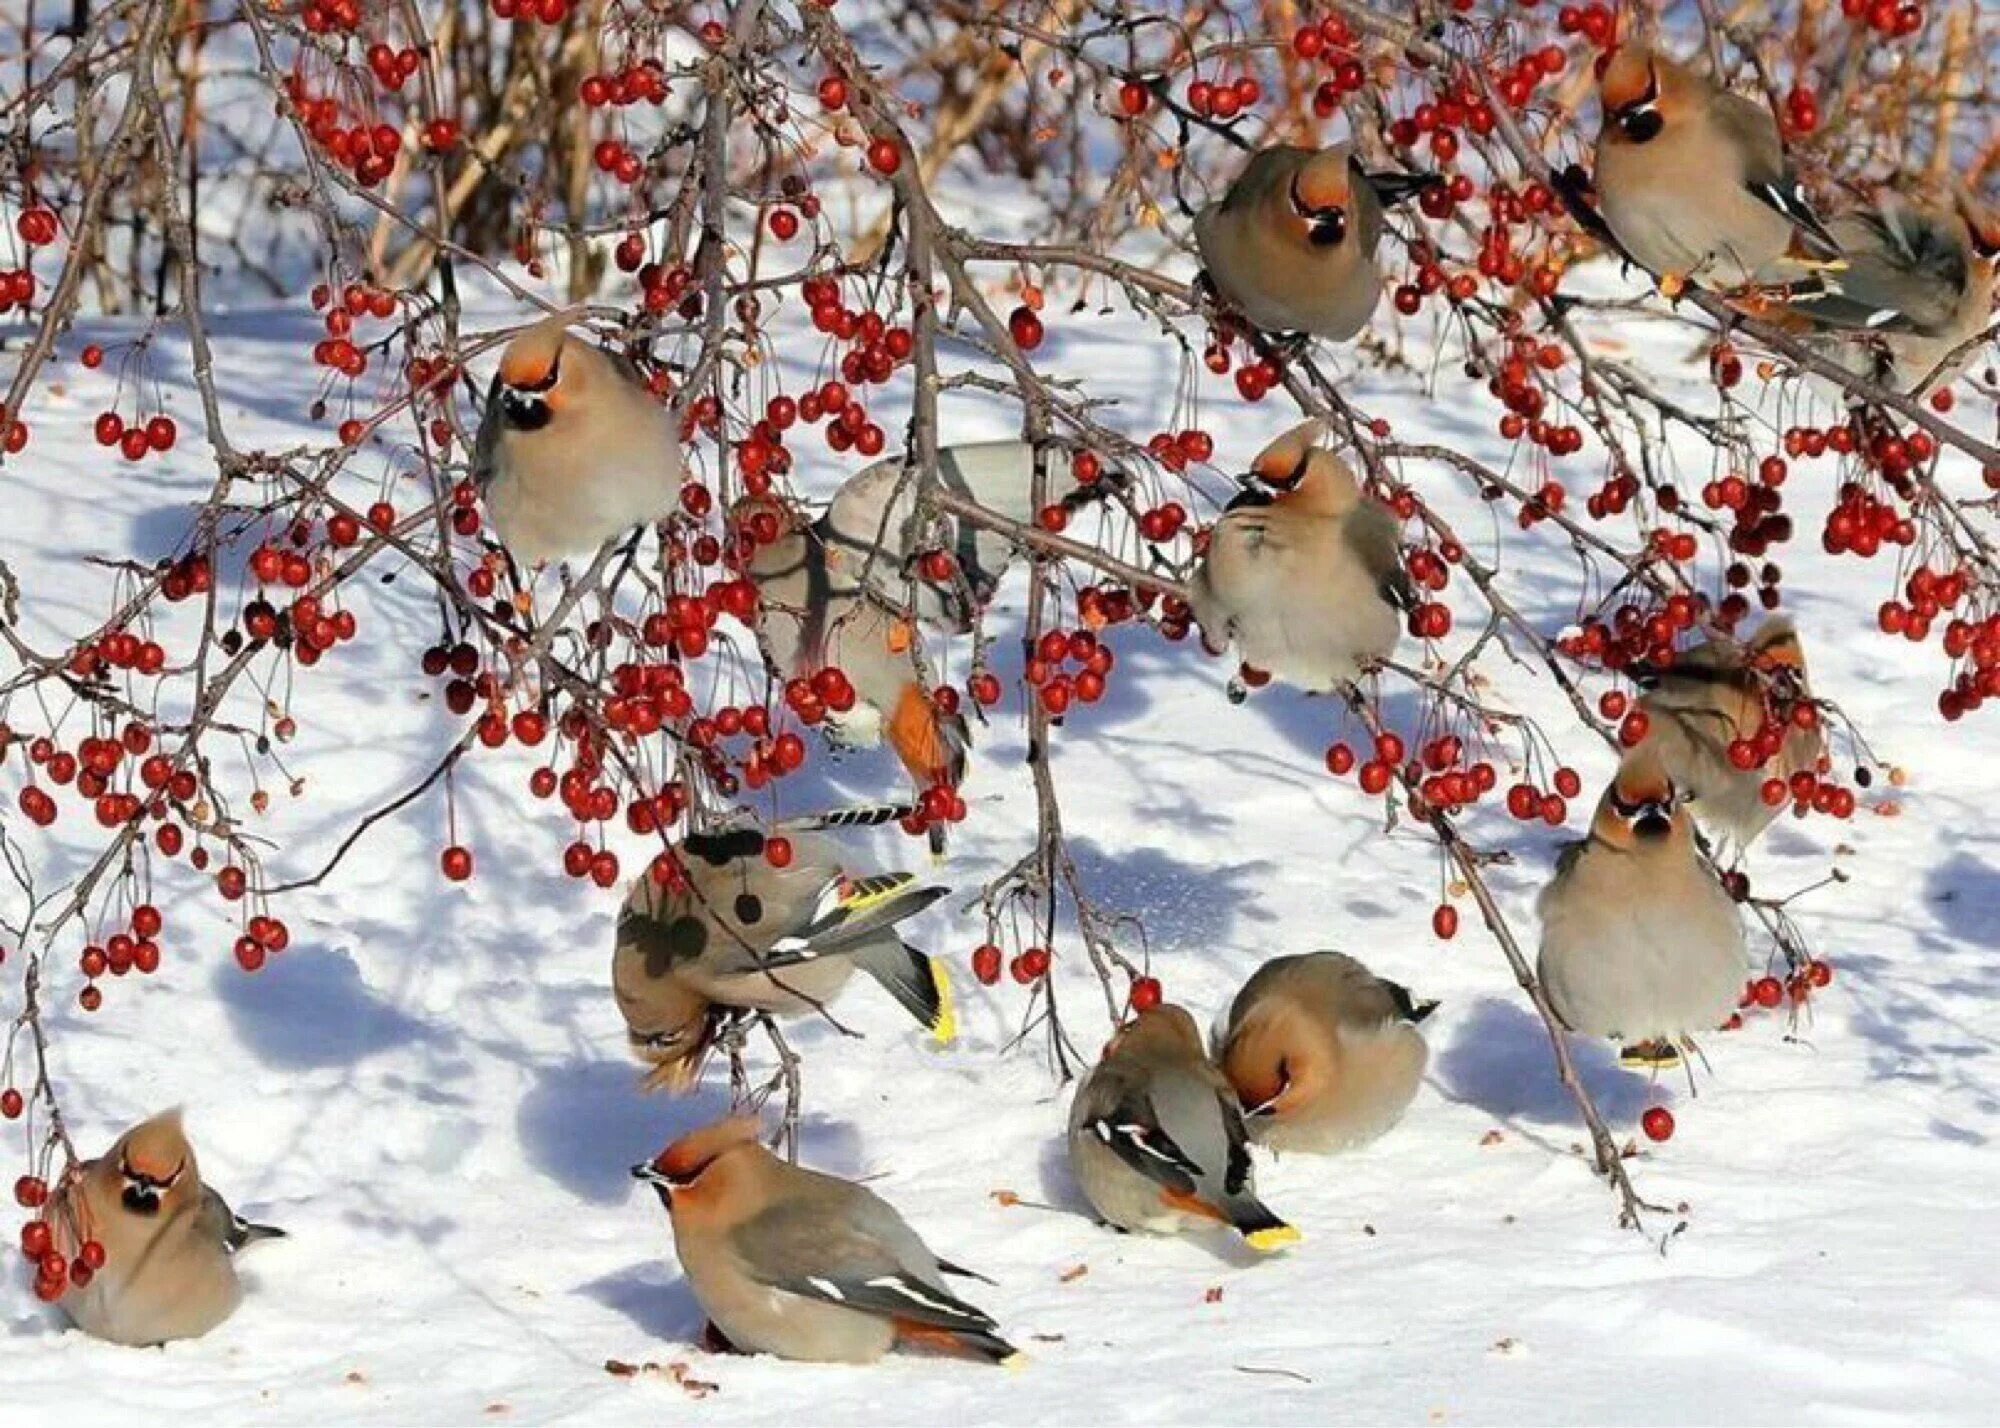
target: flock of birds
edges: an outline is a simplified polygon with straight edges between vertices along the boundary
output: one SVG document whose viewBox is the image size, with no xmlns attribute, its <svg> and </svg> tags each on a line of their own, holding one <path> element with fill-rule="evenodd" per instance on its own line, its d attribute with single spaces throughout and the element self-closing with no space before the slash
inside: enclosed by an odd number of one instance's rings
<svg viewBox="0 0 2000 1428">
<path fill-rule="evenodd" d="M 1812 700 L 1800 638 L 1788 620 L 1770 618 L 1746 643 L 1713 638 L 1638 676 L 1650 728 L 1603 791 L 1587 836 L 1567 847 L 1540 899 L 1540 975 L 1555 1011 L 1574 1032 L 1616 1040 L 1631 1063 L 1659 1066 L 1731 1016 L 1744 983 L 1747 956 L 1737 907 L 1701 854 L 1694 824 L 1745 849 L 1777 814 L 1761 791 L 1823 758 L 1819 724 L 1789 715 Z M 1603 69 L 1596 177 L 1601 216 L 1625 253 L 1663 281 L 1781 289 L 1784 314 L 1905 389 L 1921 389 L 1982 330 L 1991 310 L 1996 235 L 1966 199 L 1955 212 L 1888 200 L 1822 224 L 1797 185 L 1770 113 L 1643 44 L 1626 44 Z M 1250 1145 L 1328 1154 L 1371 1142 L 1405 1114 L 1428 1059 L 1419 1025 L 1432 1007 L 1341 952 L 1272 959 L 1242 987 L 1209 1045 L 1185 1008 L 1159 1004 L 1134 1013 L 1075 1091 L 1067 1139 L 1077 1183 L 1101 1220 L 1122 1230 L 1173 1233 L 1225 1226 L 1259 1250 L 1299 1237 L 1257 1197 Z M 677 845 L 678 878 L 641 877 L 618 920 L 612 989 L 649 1087 L 685 1091 L 730 1020 L 755 1012 L 797 1017 L 823 1009 L 859 969 L 941 1038 L 953 1032 L 944 966 L 904 942 L 898 926 L 944 894 L 908 873 L 853 868 L 834 836 L 843 825 L 894 816 L 873 808 L 690 834 Z M 1016 1356 L 992 1320 L 949 1286 L 969 1272 L 935 1255 L 891 1207 L 863 1186 L 781 1161 L 762 1145 L 756 1119 L 737 1116 L 687 1134 L 632 1172 L 660 1193 L 689 1285 L 726 1345 L 798 1359 L 868 1361 L 903 1343 L 1003 1362 Z M 969 741 L 963 721 L 931 699 L 924 633 L 967 630 L 1015 553 L 1005 537 L 944 518 L 959 580 L 927 582 L 914 567 L 921 518 L 906 466 L 889 460 L 854 476 L 814 522 L 770 497 L 745 498 L 730 525 L 753 532 L 757 635 L 773 673 L 786 680 L 838 666 L 850 687 L 829 701 L 827 734 L 845 743 L 888 739 L 920 788 L 960 782 Z M 1215 525 L 1190 595 L 1206 645 L 1306 692 L 1340 691 L 1395 648 L 1408 595 L 1393 516 L 1307 423 L 1271 442 Z M 474 470 L 498 536 L 527 565 L 592 551 L 673 510 L 685 472 L 676 419 L 625 360 L 574 336 L 567 316 L 530 326 L 506 348 L 478 439 Z M 139 1125 L 60 1185 L 47 1213 L 59 1251 L 98 1262 L 60 1301 L 80 1329 L 117 1343 L 148 1344 L 205 1334 L 237 1307 L 236 1250 L 279 1231 L 246 1223 L 203 1183 L 176 1111 Z M 1342 147 L 1265 149 L 1195 225 L 1204 269 L 1222 301 L 1258 328 L 1345 340 L 1367 323 L 1383 286 L 1374 253 L 1385 210 L 1422 181 L 1368 174 Z M 1008 442 L 946 449 L 939 474 L 949 487 L 1018 522 L 1032 519 L 1036 451 Z M 1731 753 L 1763 736 L 1768 758 L 1747 769 Z"/>
</svg>

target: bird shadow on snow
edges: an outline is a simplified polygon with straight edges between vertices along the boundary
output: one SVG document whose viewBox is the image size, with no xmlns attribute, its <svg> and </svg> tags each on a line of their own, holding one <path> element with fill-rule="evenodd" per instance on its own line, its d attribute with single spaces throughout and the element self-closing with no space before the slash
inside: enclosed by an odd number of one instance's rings
<svg viewBox="0 0 2000 1428">
<path fill-rule="evenodd" d="M 1434 1062 L 1434 1074 L 1446 1097 L 1479 1108 L 1504 1121 L 1581 1127 L 1581 1117 L 1550 1056 L 1547 1031 L 1540 1020 L 1521 1007 L 1498 997 L 1480 998 L 1459 1021 L 1452 1042 Z M 1621 1069 L 1607 1043 L 1571 1038 L 1568 1044 L 1578 1073 L 1607 1121 L 1617 1123 L 1635 1119 L 1654 1099 L 1654 1086 L 1646 1077 Z"/>
<path fill-rule="evenodd" d="M 577 1286 L 574 1291 L 629 1319 L 648 1339 L 676 1343 L 695 1343 L 707 1320 L 684 1277 L 669 1274 L 661 1261 L 655 1260 L 622 1269 Z"/>
<path fill-rule="evenodd" d="M 350 1065 L 385 1050 L 437 1039 L 434 1029 L 402 1011 L 367 988 L 348 948 L 318 948 L 298 946 L 271 960 L 255 977 L 246 976 L 231 962 L 219 966 L 212 983 L 240 1040 L 265 1064 L 284 1069 L 301 1070 Z"/>
<path fill-rule="evenodd" d="M 2000 947 L 2000 867 L 1973 853 L 1960 849 L 1932 868 L 1927 876 L 1924 897 L 1945 933 L 1961 941 L 1988 948 Z"/>
</svg>

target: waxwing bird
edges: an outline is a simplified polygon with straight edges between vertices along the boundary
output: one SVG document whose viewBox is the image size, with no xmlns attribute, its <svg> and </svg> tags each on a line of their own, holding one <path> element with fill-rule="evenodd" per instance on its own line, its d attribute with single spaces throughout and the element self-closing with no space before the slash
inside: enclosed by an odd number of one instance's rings
<svg viewBox="0 0 2000 1428">
<path fill-rule="evenodd" d="M 1220 654 L 1233 643 L 1242 662 L 1312 693 L 1351 684 L 1365 668 L 1390 656 L 1400 633 L 1399 609 L 1412 603 L 1412 589 L 1400 558 L 1397 519 L 1384 504 L 1364 494 L 1352 471 L 1336 455 L 1317 446 L 1321 424 L 1308 421 L 1272 443 L 1253 463 L 1253 474 L 1210 531 L 1207 552 L 1190 588 L 1190 603 L 1209 651 Z"/>
<path fill-rule="evenodd" d="M 672 1143 L 654 1160 L 631 1167 L 633 1176 L 653 1186 L 671 1217 L 676 1251 L 690 1288 L 719 1335 L 734 1349 L 805 1361 L 870 1363 L 900 1344 L 1004 1364 L 1019 1359 L 990 1316 L 961 1299 L 946 1285 L 945 1276 L 980 1277 L 937 1257 L 890 1205 L 862 1185 L 786 1163 L 760 1144 L 756 1120 L 741 1116 L 701 1128 Z"/>
<path fill-rule="evenodd" d="M 1692 820 L 1655 753 L 1642 747 L 1629 754 L 1601 800 L 1588 838 L 1567 845 L 1538 903 L 1542 926 L 1538 973 L 1552 1007 L 1565 1025 L 1579 1033 L 1619 1041 L 1630 1064 L 1669 1064 L 1679 1057 L 1674 1045 L 1717 1028 L 1732 1014 L 1744 984 L 1747 958 L 1736 904 L 1697 856 Z"/>
<path fill-rule="evenodd" d="M 283 1230 L 250 1223 L 234 1213 L 214 1189 L 204 1186 L 178 1110 L 171 1110 L 128 1130 L 105 1155 L 86 1163 L 56 1192 L 50 1213 L 56 1243 L 66 1258 L 74 1258 L 87 1241 L 103 1246 L 104 1262 L 84 1287 L 71 1286 L 59 1302 L 73 1322 L 88 1335 L 124 1345 L 147 1346 L 204 1335 L 232 1314 L 243 1296 L 233 1256 L 249 1243 L 283 1235 Z"/>
<path fill-rule="evenodd" d="M 837 747 L 869 747 L 887 738 L 919 791 L 961 784 L 971 739 L 963 716 L 942 706 L 931 696 L 932 672 L 916 622 L 861 578 L 866 556 L 857 561 L 788 507 L 770 497 L 750 497 L 739 503 L 732 524 L 754 543 L 745 571 L 758 589 L 756 632 L 767 664 L 783 680 L 809 681 L 816 691 L 828 671 L 839 675 L 824 695 L 824 731 Z M 842 567 L 857 567 L 845 592 L 834 589 L 831 556 L 837 553 Z M 932 823 L 932 850 L 942 851 L 942 826 Z"/>
<path fill-rule="evenodd" d="M 1222 199 L 1208 204 L 1195 218 L 1195 239 L 1205 271 L 1218 294 L 1252 325 L 1271 333 L 1303 332 L 1345 342 L 1363 329 L 1379 300 L 1383 282 L 1375 253 L 1384 228 L 1384 210 L 1439 182 L 1436 176 L 1365 172 L 1346 143 L 1316 150 L 1280 145 L 1255 152 Z"/>
<path fill-rule="evenodd" d="M 1630 671 L 1645 691 L 1639 703 L 1650 719 L 1643 747 L 1651 751 L 1674 786 L 1690 800 L 1694 816 L 1712 835 L 1728 837 L 1746 849 L 1775 819 L 1780 808 L 1763 802 L 1764 782 L 1814 768 L 1825 747 L 1824 732 L 1815 715 L 1810 725 L 1800 725 L 1794 711 L 1812 706 L 1803 648 L 1790 619 L 1768 618 L 1746 645 L 1711 638 L 1681 653 L 1664 669 L 1641 667 Z M 1757 760 L 1745 768 L 1736 758 L 1751 756 L 1745 745 L 1754 749 Z M 1755 748 L 1761 732 L 1767 747 Z"/>
<path fill-rule="evenodd" d="M 830 839 L 806 828 L 787 832 L 791 859 L 780 868 L 766 856 L 771 840 L 757 829 L 692 834 L 675 849 L 682 878 L 669 887 L 648 872 L 635 881 L 618 924 L 612 984 L 634 1054 L 652 1068 L 644 1083 L 651 1089 L 687 1090 L 722 1024 L 731 1015 L 752 1010 L 797 1017 L 823 1008 L 838 996 L 857 967 L 875 978 L 942 1043 L 955 1035 L 949 984 L 943 964 L 903 942 L 895 927 L 944 896 L 946 888 L 919 885 L 909 873 L 855 874 Z"/>
<path fill-rule="evenodd" d="M 1230 1007 L 1218 1059 L 1242 1106 L 1251 1139 L 1274 1149 L 1333 1153 L 1370 1142 L 1398 1122 L 1415 1096 L 1428 1060 L 1428 1046 L 1416 1026 L 1436 1008 L 1436 1003 L 1416 1000 L 1404 987 L 1373 975 L 1360 961 L 1333 950 L 1267 960 L 1245 984 Z"/>
<path fill-rule="evenodd" d="M 523 568 L 564 556 L 588 554 L 634 527 L 660 519 L 673 508 L 686 470 L 674 414 L 653 394 L 632 364 L 571 331 L 577 315 L 559 312 L 527 328 L 509 342 L 487 396 L 472 463 L 474 481 L 484 496 L 495 532 Z"/>
<path fill-rule="evenodd" d="M 1629 42 L 1612 51 L 1598 81 L 1603 115 L 1594 163 L 1601 215 L 1627 254 L 1673 290 L 1687 278 L 1725 289 L 1803 278 L 1839 266 L 1840 246 L 1815 213 L 1785 153 L 1775 119 L 1763 104 L 1725 88 L 1643 43 Z"/>
<path fill-rule="evenodd" d="M 1978 339 L 1992 319 L 1997 259 L 2000 255 L 2000 219 L 1961 192 L 1953 209 L 1919 207 L 1889 192 L 1870 205 L 1834 219 L 1829 227 L 1847 259 L 1836 286 L 1788 300 L 1784 312 L 1825 335 L 1854 372 L 1913 395 L 1950 382 L 1980 351 Z"/>
<path fill-rule="evenodd" d="M 1175 1233 L 1222 1224 L 1234 1230 L 1252 1247 L 1265 1253 L 1297 1240 L 1300 1234 L 1261 1203 L 1256 1196 L 1246 1129 L 1234 1089 L 1207 1056 L 1194 1021 L 1184 1009 L 1168 1003 L 1139 1013 L 1114 1035 L 1102 1059 L 1080 1083 L 1071 1106 L 1068 1135 L 1071 1166 L 1086 1197 L 1104 1221 L 1122 1230 Z"/>
</svg>

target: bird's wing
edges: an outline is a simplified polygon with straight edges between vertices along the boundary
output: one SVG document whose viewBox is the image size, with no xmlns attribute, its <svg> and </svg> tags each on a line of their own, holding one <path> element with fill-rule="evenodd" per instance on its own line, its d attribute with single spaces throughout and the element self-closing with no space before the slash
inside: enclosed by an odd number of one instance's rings
<svg viewBox="0 0 2000 1428">
<path fill-rule="evenodd" d="M 772 1288 L 865 1312 L 953 1330 L 991 1333 L 996 1321 L 943 1286 L 936 1259 L 894 1210 L 867 1189 L 805 1171 L 796 1173 L 829 1184 L 827 1193 L 781 1200 L 740 1225 L 730 1234 L 731 1246 L 752 1278 Z"/>
<path fill-rule="evenodd" d="M 1409 611 L 1420 601 L 1419 592 L 1404 567 L 1400 547 L 1400 523 L 1392 512 L 1378 502 L 1367 500 L 1348 515 L 1343 532 L 1347 543 L 1373 577 L 1384 600 L 1399 609 Z"/>
<path fill-rule="evenodd" d="M 948 892 L 944 887 L 918 885 L 914 873 L 898 872 L 851 879 L 839 875 L 827 881 L 807 910 L 804 921 L 775 941 L 772 953 L 795 960 L 805 960 L 861 942 L 929 907 Z"/>
<path fill-rule="evenodd" d="M 1843 216 L 1834 226 L 1848 265 L 1833 285 L 1788 302 L 1787 307 L 1822 327 L 1867 332 L 1938 332 L 1950 327 L 1970 276 L 1965 248 L 1947 224 L 1898 202 L 1887 202 Z"/>
<path fill-rule="evenodd" d="M 1815 212 L 1784 151 L 1773 115 L 1763 104 L 1734 92 L 1719 92 L 1712 114 L 1724 137 L 1736 147 L 1743 158 L 1744 186 L 1753 196 L 1789 220 L 1799 232 L 1803 248 L 1814 257 L 1830 259 L 1840 256 L 1839 244 Z"/>
<path fill-rule="evenodd" d="M 1191 1195 L 1205 1176 L 1203 1167 L 1181 1147 L 1163 1125 L 1150 1088 L 1137 1078 L 1100 1069 L 1095 1079 L 1086 1113 L 1077 1124 L 1078 1133 L 1093 1136 L 1139 1174 L 1168 1190 Z"/>
<path fill-rule="evenodd" d="M 278 1227 L 254 1223 L 235 1213 L 220 1193 L 210 1186 L 204 1185 L 198 1212 L 199 1236 L 211 1243 L 220 1242 L 232 1256 L 248 1245 L 265 1239 L 285 1237 L 286 1232 Z"/>
<path fill-rule="evenodd" d="M 488 387 L 471 459 L 471 475 L 476 488 L 482 491 L 488 488 L 497 474 L 498 450 L 503 427 L 500 397 L 502 382 L 497 372 Z"/>
</svg>

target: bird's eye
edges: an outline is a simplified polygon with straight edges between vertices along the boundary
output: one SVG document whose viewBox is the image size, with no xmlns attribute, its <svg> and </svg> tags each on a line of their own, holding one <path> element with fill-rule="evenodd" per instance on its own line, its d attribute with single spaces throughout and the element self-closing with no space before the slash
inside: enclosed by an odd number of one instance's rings
<svg viewBox="0 0 2000 1428">
<path fill-rule="evenodd" d="M 1635 143 L 1646 143 L 1659 135 L 1663 127 L 1663 120 L 1657 109 L 1644 107 L 1624 111 L 1617 118 L 1623 133 Z"/>
<path fill-rule="evenodd" d="M 631 1039 L 635 1047 L 645 1050 L 658 1051 L 670 1050 L 682 1040 L 680 1031 L 665 1031 L 650 1033 L 631 1033 Z"/>
</svg>

